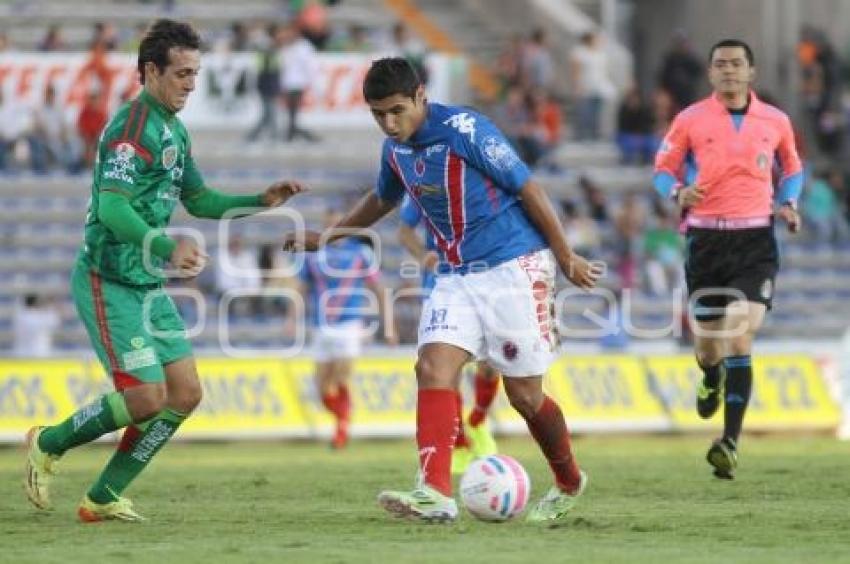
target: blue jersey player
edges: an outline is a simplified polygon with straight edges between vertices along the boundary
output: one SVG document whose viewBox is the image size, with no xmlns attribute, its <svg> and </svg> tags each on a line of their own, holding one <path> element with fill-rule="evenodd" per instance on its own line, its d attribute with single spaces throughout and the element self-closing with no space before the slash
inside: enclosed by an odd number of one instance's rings
<svg viewBox="0 0 850 564">
<path fill-rule="evenodd" d="M 479 361 L 477 365 L 475 375 L 473 379 L 474 405 L 467 419 L 463 421 L 463 397 L 459 389 L 457 394 L 458 410 L 461 420 L 452 453 L 451 474 L 463 474 L 473 459 L 497 453 L 497 446 L 489 427 L 485 424 L 488 411 L 496 397 L 499 386 L 499 373 L 485 361 Z M 426 232 L 425 243 L 416 230 L 422 222 L 423 212 L 410 196 L 405 196 L 399 210 L 400 225 L 398 231 L 399 241 L 418 262 L 422 270 L 421 287 L 423 296 L 427 296 L 436 284 L 435 270 L 439 260 L 436 244 L 433 236 Z"/>
<path fill-rule="evenodd" d="M 299 272 L 299 289 L 308 306 L 312 336 L 312 355 L 316 363 L 316 383 L 323 405 L 335 417 L 336 426 L 331 445 L 334 449 L 341 449 L 348 444 L 351 409 L 351 399 L 348 384 L 352 371 L 352 361 L 360 355 L 363 341 L 366 334 L 365 319 L 372 303 L 377 303 L 382 314 L 386 311 L 384 287 L 381 283 L 372 248 L 358 238 L 348 238 L 326 246 L 314 253 L 307 254 Z M 343 216 L 331 209 L 325 216 L 325 226 L 335 225 Z M 387 344 L 398 344 L 392 319 L 388 319 Z"/>
<path fill-rule="evenodd" d="M 512 406 L 522 415 L 553 471 L 555 484 L 527 516 L 532 521 L 562 520 L 584 490 L 588 479 L 574 460 L 565 419 L 558 405 L 542 391 L 543 376 L 557 355 L 558 339 L 553 310 L 556 267 L 575 285 L 588 289 L 594 286 L 602 270 L 571 251 L 551 202 L 501 132 L 486 117 L 470 109 L 428 103 L 420 77 L 406 59 L 388 58 L 375 61 L 365 76 L 363 95 L 379 128 L 386 134 L 376 190 L 362 198 L 329 232 L 286 233 L 283 247 L 292 250 L 316 250 L 324 242 L 349 235 L 352 229 L 367 228 L 391 211 L 407 193 L 423 212 L 423 220 L 434 238 L 440 254 L 437 281 L 423 308 L 418 335 L 417 384 L 417 441 L 419 452 L 419 484 L 411 491 L 384 491 L 378 497 L 379 504 L 395 516 L 410 516 L 430 522 L 457 519 L 457 504 L 451 496 L 451 452 L 460 422 L 455 396 L 463 366 L 471 359 L 486 360 L 504 376 L 504 389 Z"/>
</svg>

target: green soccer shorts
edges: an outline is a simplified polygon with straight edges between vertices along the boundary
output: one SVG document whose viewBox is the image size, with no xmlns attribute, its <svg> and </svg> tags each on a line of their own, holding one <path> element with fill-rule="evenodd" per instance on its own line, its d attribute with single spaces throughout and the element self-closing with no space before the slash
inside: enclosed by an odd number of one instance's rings
<svg viewBox="0 0 850 564">
<path fill-rule="evenodd" d="M 175 361 L 192 355 L 191 345 L 186 336 L 186 328 L 172 299 L 159 286 L 137 287 L 115 283 L 101 277 L 82 262 L 78 262 L 73 271 L 71 281 L 71 292 L 79 314 L 101 363 L 112 378 L 117 391 L 143 383 L 165 382 L 165 375 L 163 366 Z"/>
</svg>

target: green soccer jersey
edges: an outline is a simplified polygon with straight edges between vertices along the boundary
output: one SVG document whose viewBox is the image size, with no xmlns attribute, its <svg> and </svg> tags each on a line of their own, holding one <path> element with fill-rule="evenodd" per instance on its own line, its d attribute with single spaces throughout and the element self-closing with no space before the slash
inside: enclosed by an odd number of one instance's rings
<svg viewBox="0 0 850 564">
<path fill-rule="evenodd" d="M 191 197 L 204 188 L 204 182 L 192 159 L 190 139 L 187 130 L 180 120 L 144 89 L 137 98 L 121 107 L 105 128 L 99 141 L 93 175 L 91 201 L 86 219 L 84 242 L 80 258 L 103 277 L 120 283 L 139 286 L 157 284 L 163 281 L 161 269 L 165 261 L 148 251 L 146 261 L 142 245 L 121 240 L 98 219 L 99 196 L 105 192 L 115 192 L 127 197 L 133 210 L 151 227 L 160 230 L 168 225 L 177 202 Z"/>
</svg>

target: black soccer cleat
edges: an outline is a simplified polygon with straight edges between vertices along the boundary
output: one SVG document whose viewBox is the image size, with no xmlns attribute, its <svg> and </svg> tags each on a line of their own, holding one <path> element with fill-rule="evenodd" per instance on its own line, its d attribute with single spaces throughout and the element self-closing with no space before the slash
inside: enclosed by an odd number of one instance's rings
<svg viewBox="0 0 850 564">
<path fill-rule="evenodd" d="M 714 388 L 707 387 L 704 383 L 700 383 L 697 392 L 697 399 L 696 403 L 698 415 L 704 419 L 710 419 L 717 411 L 720 404 L 720 387 Z"/>
<path fill-rule="evenodd" d="M 716 478 L 730 480 L 734 479 L 734 472 L 737 467 L 737 453 L 735 441 L 729 437 L 724 437 L 713 442 L 707 453 L 706 458 L 708 462 L 714 469 L 713 473 Z"/>
</svg>

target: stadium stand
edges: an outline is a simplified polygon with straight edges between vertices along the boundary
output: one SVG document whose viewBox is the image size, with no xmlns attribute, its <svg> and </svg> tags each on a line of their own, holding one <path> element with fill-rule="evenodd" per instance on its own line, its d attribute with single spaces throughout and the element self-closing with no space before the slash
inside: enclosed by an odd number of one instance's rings
<svg viewBox="0 0 850 564">
<path fill-rule="evenodd" d="M 89 173 L 73 175 L 55 172 L 44 175 L 21 172 L 0 177 L 0 347 L 7 350 L 12 344 L 12 319 L 17 300 L 29 292 L 52 296 L 69 307 L 68 274 L 78 246 L 89 193 Z M 210 185 L 233 191 L 256 191 L 278 177 L 296 177 L 309 185 L 314 192 L 290 203 L 311 223 L 318 224 L 328 198 L 339 198 L 372 187 L 381 137 L 375 128 L 358 129 L 323 129 L 321 143 L 246 144 L 243 132 L 212 130 L 193 132 L 194 153 Z M 792 241 L 783 235 L 783 271 L 778 283 L 775 313 L 769 316 L 763 337 L 837 337 L 847 324 L 842 308 L 850 294 L 850 242 L 817 242 L 809 238 Z M 50 24 L 61 23 L 64 40 L 69 50 L 83 50 L 90 40 L 93 23 L 106 20 L 120 26 L 122 41 L 133 27 L 162 14 L 161 4 L 91 0 L 66 2 L 42 1 L 4 3 L 0 8 L 7 34 L 16 51 L 34 50 Z M 562 141 L 547 158 L 547 166 L 538 169 L 538 177 L 556 199 L 582 202 L 579 178 L 589 177 L 604 190 L 612 216 L 627 194 L 638 193 L 644 209 L 651 204 L 650 169 L 645 166 L 620 166 L 617 146 L 607 141 L 588 143 Z M 189 19 L 199 24 L 210 38 L 226 31 L 231 23 L 249 12 L 253 22 L 280 20 L 288 15 L 286 2 L 251 1 L 234 4 L 184 0 L 176 3 L 169 15 Z M 493 36 L 504 42 L 508 32 L 491 21 L 474 28 L 468 23 L 480 14 L 481 2 L 463 2 L 453 18 L 433 17 L 434 22 L 455 38 L 462 27 L 472 39 L 457 43 L 464 50 L 492 63 L 499 50 Z M 654 295 L 641 284 L 632 290 L 633 324 L 640 327 L 661 327 L 674 323 L 679 304 L 675 295 Z M 330 11 L 331 22 L 339 28 L 355 23 L 387 30 L 395 21 L 394 11 L 381 9 L 384 3 L 374 0 L 343 2 Z M 233 340 L 261 349 L 284 339 L 280 315 L 257 312 L 234 323 Z M 396 289 L 410 283 L 398 275 L 405 255 L 395 238 L 396 223 L 393 219 L 378 228 L 384 242 L 383 263 L 388 285 Z M 197 348 L 218 349 L 218 303 L 210 284 L 202 277 L 199 285 L 207 297 L 207 326 L 196 340 Z M 282 228 L 275 221 L 246 221 L 241 233 L 247 245 L 275 244 Z M 576 329 L 590 327 L 584 308 L 603 311 L 602 301 L 593 297 L 572 297 L 566 302 L 565 321 Z M 57 349 L 73 352 L 90 348 L 81 323 L 68 318 L 57 333 Z M 610 221 L 599 223 L 603 244 L 600 256 L 612 266 L 606 284 L 618 290 L 616 236 Z M 172 225 L 198 228 L 205 236 L 213 258 L 217 250 L 216 226 L 193 220 L 180 211 Z M 427 14 L 443 14 L 446 2 L 429 4 Z M 819 319 L 817 324 L 800 323 L 811 316 Z"/>
</svg>

